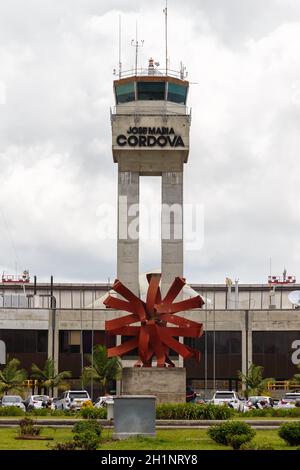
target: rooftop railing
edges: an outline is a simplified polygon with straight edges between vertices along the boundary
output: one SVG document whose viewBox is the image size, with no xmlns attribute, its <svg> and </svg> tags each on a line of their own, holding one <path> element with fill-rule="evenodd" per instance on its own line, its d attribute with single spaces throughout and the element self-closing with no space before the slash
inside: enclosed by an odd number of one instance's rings
<svg viewBox="0 0 300 470">
<path fill-rule="evenodd" d="M 152 68 L 154 69 L 144 68 L 130 68 L 132 69 L 125 70 L 120 73 L 115 72 L 116 79 L 122 79 L 132 77 L 152 76 L 156 76 L 167 77 L 175 78 L 181 80 L 186 80 L 187 76 L 185 69 L 178 71 L 170 69 Z"/>
</svg>

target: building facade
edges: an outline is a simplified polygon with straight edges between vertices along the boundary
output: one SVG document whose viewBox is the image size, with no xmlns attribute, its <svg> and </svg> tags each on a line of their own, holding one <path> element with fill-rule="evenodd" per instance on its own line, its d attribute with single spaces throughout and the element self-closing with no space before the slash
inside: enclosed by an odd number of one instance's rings
<svg viewBox="0 0 300 470">
<path fill-rule="evenodd" d="M 200 364 L 191 359 L 184 363 L 174 356 L 177 365 L 186 367 L 188 381 L 199 390 L 238 388 L 237 371 L 246 372 L 251 362 L 264 366 L 264 377 L 272 377 L 278 380 L 287 380 L 299 371 L 297 367 L 300 363 L 300 311 L 289 302 L 288 295 L 292 290 L 300 289 L 300 285 L 278 287 L 270 308 L 270 287 L 266 285 L 239 285 L 238 299 L 234 296 L 233 304 L 229 298 L 227 285 L 197 285 L 190 286 L 209 300 L 202 309 L 182 314 L 191 319 L 203 323 L 205 333 L 200 339 L 186 339 L 186 343 L 202 352 Z M 94 345 L 99 344 L 113 346 L 114 338 L 107 336 L 105 332 L 105 320 L 118 317 L 121 313 L 103 307 L 102 300 L 112 286 L 105 284 L 53 284 L 52 289 L 50 284 L 37 284 L 34 291 L 33 284 L 28 284 L 24 295 L 23 286 L 16 284 L 4 284 L 0 285 L 0 340 L 6 345 L 6 357 L 16 357 L 21 360 L 21 365 L 29 371 L 32 363 L 42 366 L 48 356 L 54 359 L 59 370 L 71 370 L 73 382 L 79 381 L 83 367 L 87 365 L 86 354 L 91 353 Z M 123 357 L 123 363 L 130 366 L 137 358 L 134 351 L 130 356 Z"/>
</svg>

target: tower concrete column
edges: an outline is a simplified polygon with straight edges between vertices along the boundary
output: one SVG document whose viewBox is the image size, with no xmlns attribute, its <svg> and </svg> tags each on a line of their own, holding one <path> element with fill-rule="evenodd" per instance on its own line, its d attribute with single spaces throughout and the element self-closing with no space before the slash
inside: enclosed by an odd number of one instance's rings
<svg viewBox="0 0 300 470">
<path fill-rule="evenodd" d="M 118 233 L 117 256 L 117 277 L 123 283 L 133 292 L 139 296 L 139 206 L 139 172 L 133 171 L 121 171 L 119 167 L 118 178 Z"/>
<path fill-rule="evenodd" d="M 246 375 L 248 374 L 248 370 L 252 363 L 252 312 L 245 309 L 244 324 L 242 331 L 242 373 Z M 243 383 L 243 390 L 247 389 Z"/>
<path fill-rule="evenodd" d="M 183 171 L 171 171 L 167 172 L 162 172 L 162 201 L 161 246 L 162 292 L 164 296 L 176 276 L 183 276 Z"/>
</svg>

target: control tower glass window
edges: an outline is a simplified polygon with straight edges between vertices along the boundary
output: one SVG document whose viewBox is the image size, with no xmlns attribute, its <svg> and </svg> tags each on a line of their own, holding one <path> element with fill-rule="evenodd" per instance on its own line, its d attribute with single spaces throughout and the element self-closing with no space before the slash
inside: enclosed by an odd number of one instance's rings
<svg viewBox="0 0 300 470">
<path fill-rule="evenodd" d="M 134 83 L 132 82 L 130 83 L 124 84 L 116 86 L 116 96 L 117 104 L 122 103 L 126 103 L 135 100 L 135 96 Z"/>
<path fill-rule="evenodd" d="M 167 100 L 170 101 L 180 104 L 186 104 L 187 88 L 187 87 L 172 83 L 168 82 L 168 96 Z"/>
<path fill-rule="evenodd" d="M 165 82 L 139 82 L 137 83 L 138 91 L 138 100 L 164 100 L 165 98 Z"/>
</svg>

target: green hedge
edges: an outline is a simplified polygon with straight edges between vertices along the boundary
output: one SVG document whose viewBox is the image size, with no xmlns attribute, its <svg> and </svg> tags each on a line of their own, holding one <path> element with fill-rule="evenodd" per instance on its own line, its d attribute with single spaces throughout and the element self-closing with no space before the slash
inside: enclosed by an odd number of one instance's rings
<svg viewBox="0 0 300 470">
<path fill-rule="evenodd" d="M 25 412 L 21 409 L 20 408 L 15 406 L 11 406 L 3 407 L 1 405 L 0 410 L 0 416 L 12 416 L 10 417 L 17 416 L 25 416 Z"/>
<path fill-rule="evenodd" d="M 234 410 L 226 406 L 222 406 L 207 404 L 179 403 L 181 404 L 163 404 L 157 405 L 156 412 L 156 419 L 175 419 L 179 420 L 183 419 L 188 420 L 225 420 L 230 418 L 235 414 Z"/>
<path fill-rule="evenodd" d="M 255 416 L 256 417 L 283 417 L 281 418 L 289 417 L 300 418 L 300 407 L 297 407 L 288 409 L 280 408 L 276 408 L 256 409 L 243 413 L 239 414 L 246 418 Z"/>
<path fill-rule="evenodd" d="M 158 404 L 156 410 L 156 419 L 199 420 L 224 420 L 238 416 L 243 418 L 254 417 L 270 417 L 293 418 L 300 418 L 300 408 L 282 409 L 270 408 L 261 410 L 257 409 L 244 413 L 239 413 L 232 409 L 226 406 L 220 406 L 209 404 L 180 403 L 178 404 Z M 52 410 L 46 408 L 36 409 L 26 413 L 19 408 L 15 407 L 0 407 L 0 416 L 24 416 L 25 414 L 29 416 L 61 416 L 81 418 L 106 419 L 107 415 L 106 408 L 84 408 L 80 411 Z"/>
<path fill-rule="evenodd" d="M 59 410 L 53 410 L 45 408 L 41 408 L 39 409 L 34 409 L 27 412 L 28 415 L 37 416 L 59 416 L 74 417 L 78 417 L 79 414 L 75 411 Z"/>
<path fill-rule="evenodd" d="M 54 416 L 60 417 L 60 416 L 80 418 L 93 419 L 106 419 L 107 415 L 106 408 L 98 408 L 100 409 L 92 408 L 87 408 L 83 409 L 78 412 L 74 411 L 62 410 L 52 410 L 45 408 L 38 409 L 34 409 L 28 412 L 25 412 L 19 408 L 11 406 L 12 407 L 0 407 L 0 416 L 6 417 L 23 416 L 37 416 L 41 417 Z"/>
</svg>

